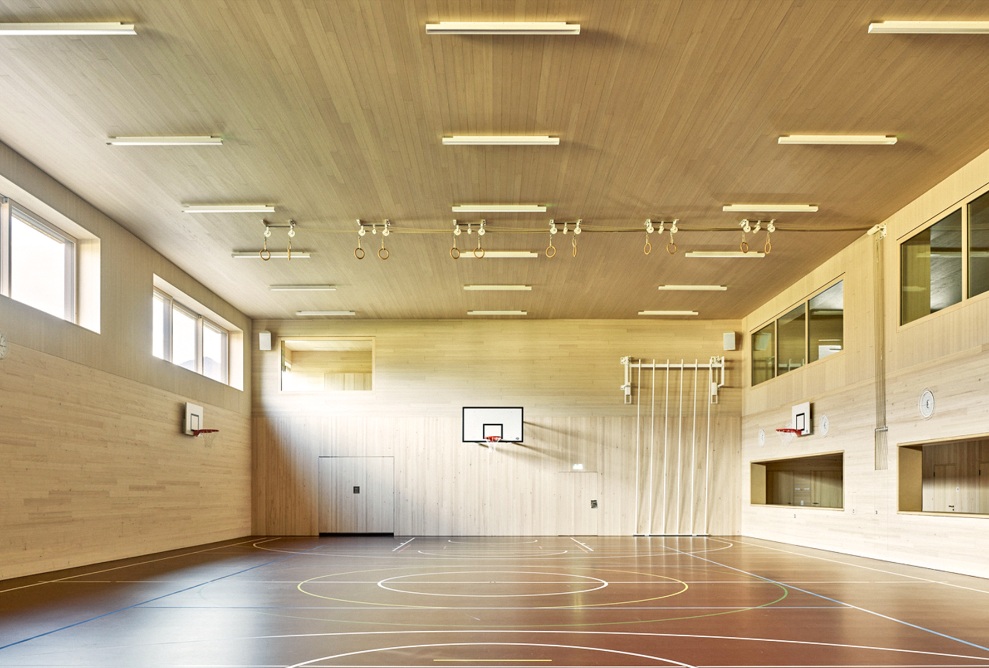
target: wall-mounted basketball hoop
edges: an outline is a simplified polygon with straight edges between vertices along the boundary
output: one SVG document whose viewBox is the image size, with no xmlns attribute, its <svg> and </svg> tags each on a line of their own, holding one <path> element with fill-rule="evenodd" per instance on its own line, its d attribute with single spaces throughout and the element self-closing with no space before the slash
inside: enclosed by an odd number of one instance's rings
<svg viewBox="0 0 989 668">
<path fill-rule="evenodd" d="M 195 429 L 191 431 L 194 438 L 201 438 L 205 447 L 210 448 L 214 445 L 216 439 L 219 432 L 219 429 Z"/>
</svg>

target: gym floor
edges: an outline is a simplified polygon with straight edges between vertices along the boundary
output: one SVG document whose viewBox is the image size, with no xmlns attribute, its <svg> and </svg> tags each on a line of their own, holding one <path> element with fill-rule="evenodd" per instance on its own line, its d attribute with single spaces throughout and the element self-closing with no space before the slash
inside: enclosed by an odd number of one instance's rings
<svg viewBox="0 0 989 668">
<path fill-rule="evenodd" d="M 375 666 L 701 666 L 707 668 L 737 666 L 905 666 L 920 667 L 989 666 L 989 581 L 980 579 L 745 538 L 633 537 L 341 537 L 244 539 L 27 578 L 0 582 L 0 666 L 147 666 L 233 668 Z"/>
</svg>

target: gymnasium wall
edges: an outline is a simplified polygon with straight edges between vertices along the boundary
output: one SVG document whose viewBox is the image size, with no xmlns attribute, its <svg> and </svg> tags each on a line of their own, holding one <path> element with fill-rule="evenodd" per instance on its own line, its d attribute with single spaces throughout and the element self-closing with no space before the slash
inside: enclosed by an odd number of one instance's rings
<svg viewBox="0 0 989 668">
<path fill-rule="evenodd" d="M 742 430 L 742 484 L 745 500 L 750 499 L 750 462 L 839 451 L 845 452 L 844 505 L 840 510 L 817 508 L 742 504 L 741 531 L 745 535 L 933 568 L 989 577 L 989 516 L 901 511 L 899 507 L 898 448 L 904 444 L 981 437 L 989 433 L 989 394 L 985 391 L 989 357 L 989 299 L 984 294 L 904 326 L 899 325 L 899 243 L 927 223 L 938 219 L 988 185 L 989 154 L 984 154 L 886 220 L 887 238 L 865 236 L 746 318 L 744 329 L 749 333 L 785 312 L 815 290 L 841 275 L 845 281 L 845 351 L 745 390 Z M 791 404 L 812 401 L 816 434 L 791 441 L 777 436 L 774 429 L 789 422 Z M 919 413 L 920 396 L 925 387 L 934 391 L 937 410 L 926 420 Z M 883 444 L 881 427 L 881 407 L 885 407 L 887 430 Z M 827 436 L 820 433 L 821 417 L 830 419 Z M 759 429 L 766 434 L 765 445 L 759 443 Z M 885 401 L 876 401 L 885 392 Z"/>
<path fill-rule="evenodd" d="M 251 322 L 127 231 L 7 147 L 0 144 L 0 191 L 41 215 L 63 215 L 99 238 L 101 251 L 99 332 L 60 320 L 0 295 L 0 328 L 10 340 L 10 353 L 0 364 L 0 572 L 2 579 L 243 536 L 250 533 L 250 422 L 249 377 L 246 391 L 236 390 L 151 356 L 152 274 L 157 274 L 248 333 Z M 222 431 L 213 448 L 180 433 L 186 401 L 204 406 L 206 424 Z"/>
<path fill-rule="evenodd" d="M 317 463 L 319 456 L 394 457 L 396 488 L 395 535 L 550 535 L 574 533 L 573 517 L 588 499 L 575 497 L 575 488 L 593 483 L 599 506 L 590 516 L 599 534 L 633 534 L 636 527 L 637 490 L 648 441 L 639 430 L 643 407 L 624 403 L 622 356 L 707 362 L 723 352 L 723 332 L 737 330 L 739 322 L 611 321 L 363 321 L 294 320 L 255 322 L 255 329 L 272 332 L 273 351 L 253 353 L 254 518 L 255 534 L 317 534 Z M 282 337 L 374 337 L 373 390 L 364 392 L 282 392 L 279 382 Z M 712 533 L 735 533 L 738 528 L 739 353 L 729 353 L 728 382 L 713 410 L 714 433 L 708 519 Z M 461 409 L 465 406 L 523 406 L 525 413 L 525 445 L 502 444 L 493 449 L 461 441 Z M 672 492 L 679 473 L 671 468 L 659 486 Z M 684 469 L 699 462 L 682 456 Z M 573 472 L 576 463 L 584 464 L 583 472 Z"/>
</svg>

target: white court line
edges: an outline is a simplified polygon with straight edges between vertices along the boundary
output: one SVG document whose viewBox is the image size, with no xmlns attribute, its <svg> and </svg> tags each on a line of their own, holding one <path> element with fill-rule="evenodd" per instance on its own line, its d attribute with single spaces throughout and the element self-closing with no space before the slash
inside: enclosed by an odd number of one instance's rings
<svg viewBox="0 0 989 668">
<path fill-rule="evenodd" d="M 989 591 L 932 579 L 892 571 L 848 562 L 837 559 L 817 556 L 757 544 L 738 541 L 739 543 L 753 547 L 794 555 L 806 558 L 819 560 L 881 573 L 893 576 L 904 578 L 971 591 L 978 593 L 989 594 Z M 911 568 L 923 568 L 905 564 L 901 564 Z M 863 559 L 872 559 L 868 557 L 859 557 Z M 975 576 L 963 576 L 967 577 L 977 577 Z"/>
<path fill-rule="evenodd" d="M 21 586 L 3 590 L 0 590 L 0 594 L 47 584 L 57 583 L 97 574 L 154 563 L 158 562 L 227 548 L 250 543 L 255 539 L 249 539 L 249 540 L 228 544 L 202 550 L 195 551 L 139 562 L 124 565 L 80 574 L 52 580 L 45 580 Z"/>
<path fill-rule="evenodd" d="M 414 536 L 407 541 L 401 544 L 392 550 L 392 552 L 396 552 L 400 550 L 410 543 L 415 540 Z"/>
<path fill-rule="evenodd" d="M 572 537 L 570 537 L 570 540 L 577 544 L 580 548 L 586 552 L 593 552 L 595 551 L 586 544 Z"/>
</svg>

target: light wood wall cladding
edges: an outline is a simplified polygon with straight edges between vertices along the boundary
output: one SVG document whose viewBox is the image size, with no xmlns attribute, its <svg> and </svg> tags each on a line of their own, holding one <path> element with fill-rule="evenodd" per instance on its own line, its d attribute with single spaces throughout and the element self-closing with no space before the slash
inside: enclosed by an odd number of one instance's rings
<svg viewBox="0 0 989 668">
<path fill-rule="evenodd" d="M 0 415 L 0 459 L 3 463 L 0 511 L 4 539 L 0 543 L 0 579 L 4 579 L 238 537 L 250 534 L 250 424 L 247 415 L 205 404 L 206 424 L 221 431 L 213 446 L 180 433 L 186 398 L 15 344 L 0 365 L 0 396 L 4 405 Z"/>
<path fill-rule="evenodd" d="M 629 535 L 635 532 L 636 406 L 624 404 L 622 355 L 707 361 L 711 355 L 722 355 L 722 333 L 737 330 L 738 322 L 600 321 L 372 321 L 339 323 L 323 321 L 257 321 L 254 328 L 271 331 L 276 338 L 306 336 L 373 336 L 375 340 L 374 388 L 371 392 L 295 393 L 278 390 L 278 353 L 254 351 L 254 436 L 255 532 L 310 535 L 316 533 L 317 458 L 321 456 L 394 456 L 397 495 L 395 532 L 404 535 L 541 535 L 584 531 L 592 517 L 580 511 L 591 488 L 597 492 L 596 533 Z M 728 381 L 715 412 L 718 432 L 711 498 L 711 532 L 732 534 L 737 528 L 737 467 L 740 397 L 738 368 L 740 353 L 730 353 Z M 525 407 L 525 445 L 500 444 L 494 448 L 461 442 L 461 408 L 484 405 Z M 583 477 L 573 475 L 573 464 L 584 464 Z"/>
<path fill-rule="evenodd" d="M 249 377 L 246 391 L 237 390 L 151 356 L 153 272 L 250 334 L 250 321 L 101 212 L 4 145 L 0 144 L 0 191 L 43 217 L 63 215 L 100 239 L 100 321 L 97 333 L 0 296 L 0 328 L 11 341 L 11 352 L 0 364 L 0 499 L 0 579 L 242 536 L 250 532 L 250 488 Z M 214 449 L 179 433 L 187 400 L 206 409 L 206 426 L 222 430 Z"/>
<path fill-rule="evenodd" d="M 989 301 L 983 295 L 905 326 L 898 326 L 899 241 L 986 187 L 989 154 L 984 154 L 885 221 L 890 234 L 879 244 L 884 270 L 882 304 L 874 296 L 875 238 L 862 238 L 748 317 L 745 326 L 748 332 L 781 312 L 839 272 L 845 272 L 845 352 L 745 391 L 742 431 L 742 492 L 749 498 L 751 461 L 845 451 L 843 510 L 780 508 L 743 504 L 742 532 L 746 535 L 981 576 L 989 578 L 989 518 L 898 512 L 902 497 L 915 506 L 914 491 L 898 489 L 900 457 L 897 446 L 928 441 L 965 439 L 986 435 L 989 398 L 985 391 L 985 371 L 989 363 Z M 784 445 L 771 430 L 788 422 L 791 404 L 812 401 L 816 434 Z M 876 462 L 877 380 L 884 380 L 888 448 Z M 885 331 L 885 376 L 876 375 L 875 314 L 880 307 Z M 935 391 L 936 407 L 933 416 L 924 420 L 919 413 L 919 399 L 924 387 Z M 827 413 L 831 427 L 826 437 L 819 432 L 820 417 Z M 764 446 L 757 442 L 760 427 L 768 434 Z M 920 462 L 905 462 L 915 470 Z"/>
</svg>

